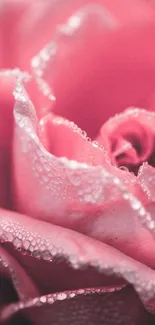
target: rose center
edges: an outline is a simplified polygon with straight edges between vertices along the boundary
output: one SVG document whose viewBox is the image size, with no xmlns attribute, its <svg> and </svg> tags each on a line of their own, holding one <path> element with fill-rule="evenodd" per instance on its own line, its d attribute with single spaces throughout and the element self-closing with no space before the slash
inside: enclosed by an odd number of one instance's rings
<svg viewBox="0 0 155 325">
<path fill-rule="evenodd" d="M 134 120 L 129 121 L 122 123 L 114 123 L 113 127 L 107 123 L 105 131 L 105 126 L 101 127 L 100 136 L 98 137 L 98 141 L 103 143 L 102 139 L 105 134 L 108 134 L 108 149 L 111 159 L 112 163 L 119 167 L 126 167 L 129 171 L 134 172 L 134 175 L 138 173 L 139 168 L 143 162 L 147 162 L 155 168 L 155 146 L 154 135 L 152 131 L 144 125 Z"/>
</svg>

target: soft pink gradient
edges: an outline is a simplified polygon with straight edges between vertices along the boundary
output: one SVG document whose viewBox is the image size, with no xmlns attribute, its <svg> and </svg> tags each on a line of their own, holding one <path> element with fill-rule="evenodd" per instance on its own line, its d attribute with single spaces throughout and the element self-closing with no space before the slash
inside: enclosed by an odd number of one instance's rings
<svg viewBox="0 0 155 325">
<path fill-rule="evenodd" d="M 33 2 L 5 0 L 1 9 L 0 24 L 0 63 L 2 68 L 19 68 L 29 71 L 32 79 L 27 79 L 27 74 L 14 70 L 2 71 L 0 77 L 0 238 L 0 272 L 2 280 L 0 284 L 0 323 L 10 325 L 30 320 L 35 325 L 63 324 L 74 325 L 94 324 L 117 325 L 150 325 L 155 319 L 155 242 L 154 238 L 155 224 L 154 212 L 155 192 L 155 112 L 155 49 L 154 44 L 155 22 L 155 8 L 152 2 L 136 0 L 99 0 L 95 2 L 86 0 L 61 2 L 38 0 Z"/>
</svg>

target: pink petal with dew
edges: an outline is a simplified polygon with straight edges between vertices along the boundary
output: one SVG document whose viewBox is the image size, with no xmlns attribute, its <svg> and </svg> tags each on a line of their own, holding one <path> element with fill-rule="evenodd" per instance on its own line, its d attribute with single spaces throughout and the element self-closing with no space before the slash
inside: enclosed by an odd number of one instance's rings
<svg viewBox="0 0 155 325">
<path fill-rule="evenodd" d="M 106 159 L 108 162 L 108 156 L 104 148 L 104 144 L 102 143 L 103 146 L 99 146 L 98 142 L 91 142 L 91 138 L 88 138 L 86 132 L 81 130 L 79 127 L 72 122 L 50 113 L 44 117 L 40 120 L 39 125 L 40 123 L 38 134 L 39 132 L 39 137 L 42 143 L 48 152 L 50 152 L 54 155 L 58 157 L 66 157 L 71 160 L 74 160 L 92 165 L 99 165 L 106 164 Z M 104 137 L 104 143 L 108 140 Z"/>
<path fill-rule="evenodd" d="M 63 157 L 58 158 L 46 151 L 44 147 L 42 146 L 38 137 L 39 126 L 35 110 L 26 93 L 21 84 L 18 84 L 15 91 L 16 105 L 14 113 L 15 119 L 14 150 L 13 161 L 14 173 L 14 193 L 17 200 L 18 209 L 25 208 L 23 205 L 22 200 L 29 200 L 30 198 L 27 191 L 29 186 L 31 187 L 30 195 L 33 202 L 33 206 L 29 204 L 26 206 L 32 210 L 30 214 L 38 214 L 39 211 L 35 211 L 39 202 L 38 198 L 43 191 L 45 196 L 42 196 L 42 201 L 40 207 L 45 218 L 47 212 L 44 204 L 46 200 L 50 199 L 52 212 L 49 210 L 50 206 L 48 206 L 49 216 L 51 219 L 51 214 L 56 216 L 57 214 L 61 215 L 68 211 L 69 205 L 73 210 L 74 205 L 78 210 L 78 205 L 83 207 L 89 205 L 88 195 L 92 195 L 92 201 L 95 205 L 97 199 L 98 203 L 102 202 L 104 189 L 102 187 L 101 180 L 97 179 L 93 186 L 94 179 L 91 177 L 92 171 L 95 179 L 98 173 L 98 178 L 100 178 L 102 171 L 102 167 L 87 166 L 84 160 L 81 164 L 74 160 L 70 161 Z M 79 154 L 77 158 L 81 160 L 85 159 L 92 164 L 96 160 L 95 164 L 101 165 L 101 160 L 103 166 L 110 170 L 111 168 L 103 149 L 103 156 L 100 156 L 102 152 L 98 146 L 95 146 L 78 132 L 78 127 L 76 130 L 77 134 L 73 135 L 75 130 L 71 128 L 71 133 L 73 136 L 73 140 L 76 136 L 75 144 L 81 143 L 80 154 L 81 151 L 86 152 L 89 156 L 80 157 Z M 83 193 L 79 191 L 87 181 L 85 193 L 87 196 L 85 201 Z M 20 185 L 21 176 L 24 181 L 24 187 Z M 70 198 L 70 203 L 66 196 L 66 190 Z M 34 193 L 33 186 L 36 190 L 38 186 L 38 193 Z M 42 180 L 37 178 L 41 172 Z M 114 169 L 114 172 L 119 174 L 119 170 Z M 80 178 L 84 172 L 84 179 Z M 32 196 L 37 194 L 36 199 Z M 61 127 L 65 127 L 63 123 Z M 134 175 L 132 178 L 134 183 Z M 130 175 L 127 175 L 128 180 Z M 24 191 L 26 195 L 23 196 Z M 18 201 L 18 194 L 20 198 Z M 106 171 L 104 172 L 106 177 Z M 59 197 L 58 194 L 57 189 L 59 192 Z M 53 200 L 51 202 L 51 196 Z"/>
<path fill-rule="evenodd" d="M 147 194 L 148 200 L 154 202 L 155 200 L 155 169 L 151 166 L 150 166 L 146 163 L 144 164 L 143 164 L 139 171 L 138 178 L 138 180 L 140 184 L 143 189 L 143 191 Z"/>
<path fill-rule="evenodd" d="M 19 303 L 6 307 L 3 311 L 2 315 L 3 319 L 10 318 L 17 321 L 19 315 L 26 315 L 32 320 L 34 325 L 48 325 L 51 321 L 52 324 L 63 325 L 67 324 L 70 325 L 74 324 L 79 325 L 83 325 L 88 324 L 93 325 L 97 324 L 114 325 L 118 324 L 121 325 L 127 324 L 128 325 L 149 325 L 153 319 L 144 309 L 135 292 L 130 288 L 125 288 L 118 287 L 114 288 L 109 288 L 91 289 L 87 290 L 81 289 L 76 291 L 62 292 L 52 295 L 43 296 L 37 299 L 29 300 L 23 303 Z M 15 313 L 16 317 L 15 318 L 11 317 Z"/>
<path fill-rule="evenodd" d="M 143 109 L 135 108 L 129 108 L 120 114 L 118 114 L 107 121 L 101 128 L 97 139 L 101 145 L 104 141 L 105 133 L 109 140 L 109 144 L 107 148 L 108 153 L 112 156 L 114 163 L 118 165 L 121 164 L 122 159 L 122 165 L 128 166 L 128 164 L 138 165 L 148 160 L 148 162 L 150 158 L 154 153 L 155 132 L 154 128 L 155 118 L 155 112 L 149 112 Z M 123 157 L 119 159 L 119 154 L 121 154 L 124 153 Z M 130 147 L 125 145 L 128 143 Z"/>
<path fill-rule="evenodd" d="M 12 251 L 15 255 L 15 249 L 21 250 L 17 253 L 17 257 L 23 266 L 26 259 L 25 254 L 32 256 L 32 263 L 36 263 L 39 258 L 45 265 L 48 261 L 51 266 L 51 270 L 56 257 L 62 258 L 68 261 L 71 267 L 75 268 L 77 270 L 84 267 L 88 267 L 97 268 L 98 271 L 108 276 L 111 275 L 122 278 L 134 286 L 143 302 L 149 306 L 150 302 L 153 306 L 155 295 L 155 277 L 154 270 L 136 261 L 120 252 L 114 248 L 105 244 L 71 230 L 52 225 L 42 221 L 38 221 L 23 215 L 7 211 L 1 210 L 1 217 L 0 221 L 1 231 L 1 238 L 8 249 L 9 249 L 8 243 L 13 244 Z M 32 266 L 30 262 L 25 269 L 29 273 Z M 42 277 L 42 281 L 44 281 L 44 273 L 41 273 Z M 35 267 L 34 279 L 37 278 Z M 52 282 L 55 277 L 53 273 L 50 273 L 53 275 Z M 9 237 L 11 231 L 12 238 Z"/>
<path fill-rule="evenodd" d="M 39 130 L 39 126 L 34 108 L 23 88 L 21 84 L 18 84 L 15 91 L 16 101 L 16 106 L 14 112 L 16 128 L 15 129 L 13 159 L 13 175 L 14 203 L 17 210 L 39 220 L 44 220 L 64 227 L 73 229 L 106 242 L 110 243 L 126 253 L 143 262 L 151 266 L 154 265 L 154 254 L 149 252 L 154 248 L 154 243 L 152 235 L 150 231 L 154 230 L 154 219 L 145 208 L 147 198 L 141 187 L 137 183 L 137 178 L 133 175 L 125 171 L 120 170 L 112 166 L 108 161 L 106 155 L 102 155 L 102 167 L 100 158 L 101 150 L 97 147 L 93 147 L 91 142 L 87 142 L 81 134 L 77 132 L 78 127 L 74 135 L 72 127 L 66 126 L 63 119 L 61 120 L 62 124 L 56 126 L 50 119 L 50 130 L 55 132 L 51 136 L 51 143 L 55 154 L 60 152 L 59 142 L 60 144 L 59 134 L 57 127 L 68 133 L 71 140 L 78 150 L 73 153 L 70 145 L 68 151 L 74 159 L 87 161 L 80 163 L 74 160 L 69 160 L 64 157 L 57 157 L 47 151 L 42 145 L 38 137 Z M 58 147 L 54 143 L 54 135 L 56 135 Z M 132 250 L 133 245 L 132 240 L 138 249 Z M 94 166 L 94 159 L 96 159 L 96 166 Z M 113 209 L 114 205 L 119 209 Z M 48 144 L 49 139 L 45 137 Z M 65 142 L 64 137 L 61 143 Z M 58 117 L 52 117 L 57 120 Z"/>
<path fill-rule="evenodd" d="M 14 98 L 12 94 L 17 79 L 20 77 L 20 80 L 23 80 L 26 75 L 17 69 L 13 70 L 1 70 L 0 75 L 0 181 L 0 206 L 8 208 L 11 206 L 11 188 L 10 184 L 11 170 L 11 157 L 12 145 L 13 131 L 14 121 L 13 116 Z"/>
</svg>

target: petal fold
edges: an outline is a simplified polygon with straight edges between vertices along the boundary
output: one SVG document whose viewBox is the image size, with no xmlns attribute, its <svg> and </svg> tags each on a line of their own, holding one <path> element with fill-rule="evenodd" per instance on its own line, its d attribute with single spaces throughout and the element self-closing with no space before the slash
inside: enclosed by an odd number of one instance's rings
<svg viewBox="0 0 155 325">
<path fill-rule="evenodd" d="M 64 325 L 66 324 L 70 325 L 74 324 L 79 325 L 83 325 L 87 324 L 94 325 L 98 324 L 111 325 L 116 325 L 117 323 L 121 325 L 127 324 L 128 325 L 150 325 L 152 319 L 153 324 L 153 319 L 145 310 L 134 291 L 130 287 L 126 288 L 121 288 L 116 288 L 86 289 L 88 290 L 80 289 L 76 291 L 65 292 L 61 292 L 53 295 L 43 296 L 37 299 L 29 300 L 23 303 L 15 304 L 4 309 L 2 314 L 4 319 L 11 318 L 15 312 L 16 317 L 13 318 L 17 321 L 19 315 L 25 315 L 32 321 L 34 325 L 47 325 L 52 322 L 53 325 L 58 324 Z"/>
<path fill-rule="evenodd" d="M 79 282 L 74 281 L 67 271 L 71 267 L 77 271 L 86 267 L 87 271 L 82 274 L 87 275 L 87 279 L 84 283 L 88 282 L 88 286 L 91 287 L 91 275 L 88 279 L 89 267 L 93 268 L 105 275 L 100 278 L 96 277 L 96 286 L 92 281 L 93 287 L 98 286 L 105 285 L 109 276 L 117 277 L 126 281 L 133 285 L 144 303 L 150 303 L 154 304 L 155 294 L 155 275 L 154 270 L 120 252 L 114 248 L 108 245 L 68 229 L 66 229 L 43 222 L 38 221 L 22 215 L 9 212 L 1 211 L 0 225 L 1 233 L 0 237 L 13 255 L 17 258 L 24 267 L 25 271 L 31 274 L 34 281 L 38 281 L 38 288 L 40 280 L 40 285 L 45 285 L 48 280 L 48 289 L 60 291 L 60 284 L 65 291 L 65 285 L 67 285 L 67 289 L 73 289 L 76 284 L 78 288 L 82 285 L 80 277 L 75 277 Z M 64 260 L 68 261 L 70 266 L 66 271 L 66 277 L 62 277 L 62 281 L 60 281 L 61 277 L 57 270 L 61 270 L 59 262 Z M 45 271 L 36 273 L 37 267 Z M 59 267 L 55 269 L 55 263 L 58 263 Z M 48 270 L 48 277 L 43 278 Z M 50 280 L 49 275 L 53 275 Z M 11 232 L 12 238 L 9 237 Z M 64 274 L 64 269 L 62 268 Z"/>
</svg>

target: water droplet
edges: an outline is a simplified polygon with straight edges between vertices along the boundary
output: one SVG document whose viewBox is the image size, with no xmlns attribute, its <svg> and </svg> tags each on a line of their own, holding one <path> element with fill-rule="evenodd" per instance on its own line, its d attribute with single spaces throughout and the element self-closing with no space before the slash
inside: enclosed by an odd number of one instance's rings
<svg viewBox="0 0 155 325">
<path fill-rule="evenodd" d="M 52 256 L 56 256 L 58 254 L 58 250 L 56 248 L 52 248 L 51 251 Z"/>
<path fill-rule="evenodd" d="M 125 200 L 129 200 L 129 194 L 128 193 L 124 193 L 123 196 L 123 197 Z"/>
<path fill-rule="evenodd" d="M 6 235 L 7 240 L 10 242 L 14 241 L 13 240 L 13 235 L 12 234 L 8 232 Z"/>
<path fill-rule="evenodd" d="M 34 248 L 35 249 L 33 245 L 30 245 L 29 247 L 29 251 L 32 252 L 34 252 Z"/>
<path fill-rule="evenodd" d="M 56 294 L 57 300 L 63 300 L 67 298 L 67 294 L 63 293 L 61 293 L 57 295 Z"/>
<path fill-rule="evenodd" d="M 36 250 L 32 252 L 32 255 L 36 258 L 40 258 L 40 254 L 41 255 L 39 250 Z"/>
<path fill-rule="evenodd" d="M 48 303 L 50 304 L 54 303 L 54 298 L 52 297 L 48 297 Z"/>
<path fill-rule="evenodd" d="M 34 246 L 36 245 L 36 241 L 34 239 L 31 241 L 31 245 Z"/>
<path fill-rule="evenodd" d="M 81 130 L 81 134 L 85 139 L 87 135 L 86 132 Z"/>
<path fill-rule="evenodd" d="M 145 216 L 146 213 L 144 208 L 142 206 L 139 211 L 140 216 Z"/>
<path fill-rule="evenodd" d="M 97 148 L 99 147 L 99 145 L 97 141 L 92 141 L 92 145 Z"/>
<path fill-rule="evenodd" d="M 21 248 L 22 244 L 22 241 L 17 238 L 16 237 L 13 241 L 14 246 L 17 248 Z"/>
<path fill-rule="evenodd" d="M 148 228 L 153 230 L 154 228 L 155 230 L 155 222 L 153 220 L 147 223 Z"/>
<path fill-rule="evenodd" d="M 84 292 L 84 289 L 80 289 L 76 292 L 79 294 L 84 294 L 85 290 Z"/>
<path fill-rule="evenodd" d="M 91 194 L 86 194 L 84 197 L 85 202 L 87 203 L 91 202 L 89 203 L 93 203 L 93 198 Z"/>
<path fill-rule="evenodd" d="M 23 243 L 24 248 L 27 250 L 29 248 L 30 244 L 31 243 L 27 240 L 24 240 Z"/>
<path fill-rule="evenodd" d="M 47 172 L 52 170 L 51 169 L 51 168 L 49 164 L 48 163 L 44 163 L 43 168 L 44 166 L 44 168 Z"/>
<path fill-rule="evenodd" d="M 42 167 L 40 163 L 41 162 L 36 161 L 35 164 L 36 169 L 39 173 L 40 172 L 42 171 Z"/>
<path fill-rule="evenodd" d="M 52 257 L 49 251 L 45 250 L 47 251 L 42 252 L 42 254 L 41 254 L 44 260 L 51 261 L 52 259 Z"/>
<path fill-rule="evenodd" d="M 46 303 L 47 301 L 47 300 L 46 296 L 42 296 L 41 298 L 40 296 L 40 302 L 42 303 Z"/>
<path fill-rule="evenodd" d="M 72 185 L 77 186 L 81 184 L 81 176 L 79 172 L 72 170 L 68 170 L 67 173 L 69 179 Z"/>
<path fill-rule="evenodd" d="M 132 199 L 131 204 L 132 208 L 135 210 L 139 210 L 141 208 L 141 204 L 140 201 L 136 200 L 137 199 Z"/>
<path fill-rule="evenodd" d="M 128 168 L 124 166 L 120 166 L 119 169 L 126 172 L 129 172 Z"/>
</svg>

